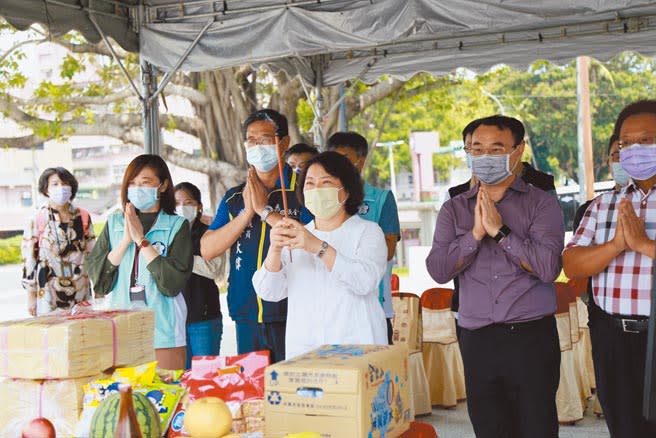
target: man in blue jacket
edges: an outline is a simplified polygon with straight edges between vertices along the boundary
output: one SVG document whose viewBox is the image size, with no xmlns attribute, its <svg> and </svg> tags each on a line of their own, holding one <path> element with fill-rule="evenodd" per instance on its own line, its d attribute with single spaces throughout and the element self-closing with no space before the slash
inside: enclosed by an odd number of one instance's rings
<svg viewBox="0 0 656 438">
<path fill-rule="evenodd" d="M 288 126 L 286 117 L 274 110 L 264 109 L 252 113 L 243 124 L 244 143 L 247 160 L 250 166 L 246 182 L 228 190 L 222 199 L 213 222 L 201 241 L 201 255 L 209 260 L 230 250 L 230 271 L 228 291 L 228 302 L 229 314 L 236 324 L 237 348 L 239 354 L 260 350 L 270 350 L 272 363 L 285 359 L 285 330 L 287 311 L 287 300 L 275 303 L 262 301 L 255 293 L 251 278 L 267 256 L 270 229 L 284 216 L 282 192 L 279 176 L 275 137 L 279 136 L 282 156 L 289 146 Z M 297 175 L 285 164 L 284 175 L 289 217 L 307 223 L 311 218 L 308 212 L 302 207 L 295 194 Z"/>
</svg>

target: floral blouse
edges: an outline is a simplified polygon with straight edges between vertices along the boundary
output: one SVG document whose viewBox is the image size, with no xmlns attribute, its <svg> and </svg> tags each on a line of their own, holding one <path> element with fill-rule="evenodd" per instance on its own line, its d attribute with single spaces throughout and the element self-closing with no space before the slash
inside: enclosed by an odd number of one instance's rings
<svg viewBox="0 0 656 438">
<path fill-rule="evenodd" d="M 44 314 L 57 309 L 67 309 L 79 302 L 91 298 L 91 286 L 85 267 L 85 260 L 95 244 L 95 236 L 88 212 L 69 204 L 70 222 L 62 223 L 57 210 L 51 208 L 46 204 L 38 209 L 24 230 L 22 246 L 22 255 L 24 260 L 22 285 L 24 289 L 37 295 L 37 314 Z"/>
</svg>

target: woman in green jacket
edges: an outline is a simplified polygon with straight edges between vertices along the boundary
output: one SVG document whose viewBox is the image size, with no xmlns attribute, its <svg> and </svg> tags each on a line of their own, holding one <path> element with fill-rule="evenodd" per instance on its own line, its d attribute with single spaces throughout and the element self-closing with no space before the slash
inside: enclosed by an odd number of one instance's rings
<svg viewBox="0 0 656 438">
<path fill-rule="evenodd" d="M 96 296 L 107 295 L 111 308 L 127 308 L 146 305 L 155 312 L 154 349 L 159 366 L 166 369 L 184 369 L 186 355 L 185 324 L 187 311 L 184 299 L 180 293 L 192 271 L 193 261 L 190 228 L 186 219 L 175 214 L 175 201 L 173 184 L 167 165 L 160 156 L 143 154 L 135 158 L 127 167 L 121 187 L 122 210 L 110 215 L 104 229 L 87 261 L 87 266 Z"/>
</svg>

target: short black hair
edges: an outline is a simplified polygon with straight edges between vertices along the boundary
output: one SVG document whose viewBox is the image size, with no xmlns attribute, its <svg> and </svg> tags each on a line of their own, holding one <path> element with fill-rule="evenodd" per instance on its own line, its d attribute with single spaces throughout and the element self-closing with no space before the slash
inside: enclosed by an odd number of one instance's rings
<svg viewBox="0 0 656 438">
<path fill-rule="evenodd" d="M 320 153 L 315 146 L 309 145 L 305 143 L 297 143 L 289 148 L 286 152 L 284 157 L 288 158 L 291 155 L 295 154 L 308 153 L 312 154 L 314 156 Z"/>
<path fill-rule="evenodd" d="M 246 138 L 247 129 L 249 125 L 257 121 L 268 121 L 274 124 L 276 133 L 280 138 L 288 136 L 288 122 L 286 117 L 277 111 L 270 109 L 261 109 L 250 114 L 243 123 L 242 132 L 244 138 Z"/>
<path fill-rule="evenodd" d="M 344 189 L 349 195 L 344 205 L 347 214 L 352 215 L 357 213 L 364 199 L 364 191 L 362 178 L 356 167 L 345 156 L 333 151 L 328 151 L 319 154 L 309 161 L 305 169 L 301 174 L 297 188 L 297 196 L 301 203 L 305 205 L 303 191 L 308 170 L 315 164 L 322 166 L 328 174 L 339 179 Z"/>
<path fill-rule="evenodd" d="M 632 103 L 623 108 L 618 116 L 614 128 L 614 134 L 619 137 L 620 130 L 622 125 L 626 119 L 634 115 L 646 113 L 656 115 L 656 100 L 652 100 L 644 99 Z"/>
<path fill-rule="evenodd" d="M 619 140 L 619 138 L 618 134 L 614 132 L 610 137 L 609 139 L 608 146 L 607 154 L 610 155 L 610 152 L 613 144 Z"/>
<path fill-rule="evenodd" d="M 472 133 L 481 126 L 495 126 L 501 130 L 505 129 L 509 129 L 513 136 L 515 146 L 519 145 L 524 140 L 525 134 L 525 129 L 523 124 L 518 119 L 502 115 L 497 114 L 492 116 L 487 117 L 476 120 L 476 124 L 472 131 Z"/>
<path fill-rule="evenodd" d="M 55 174 L 59 177 L 63 184 L 71 187 L 71 201 L 74 199 L 78 190 L 78 182 L 73 174 L 63 167 L 51 167 L 44 170 L 39 179 L 38 184 L 38 189 L 40 193 L 49 198 L 48 191 L 48 183 L 51 176 Z"/>
<path fill-rule="evenodd" d="M 479 126 L 479 123 L 481 119 L 475 119 L 466 125 L 462 132 L 463 143 L 467 142 L 465 141 L 467 136 L 472 134 L 475 129 Z"/>
<path fill-rule="evenodd" d="M 347 147 L 353 150 L 360 157 L 367 157 L 368 151 L 368 141 L 361 135 L 352 131 L 350 132 L 338 132 L 334 134 L 328 139 L 327 146 L 327 150 L 331 151 L 341 147 Z"/>
</svg>

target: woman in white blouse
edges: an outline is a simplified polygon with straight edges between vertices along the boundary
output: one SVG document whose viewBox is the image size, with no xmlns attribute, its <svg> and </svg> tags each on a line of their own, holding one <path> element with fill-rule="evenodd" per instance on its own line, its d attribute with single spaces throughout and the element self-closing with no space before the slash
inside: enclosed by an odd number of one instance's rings
<svg viewBox="0 0 656 438">
<path fill-rule="evenodd" d="M 387 330 L 384 312 L 378 300 L 378 285 L 386 269 L 387 250 L 383 232 L 376 223 L 360 219 L 357 212 L 363 200 L 363 186 L 358 171 L 347 158 L 335 152 L 325 152 L 313 158 L 300 178 L 298 197 L 316 218 L 306 226 L 289 219 L 280 220 L 270 232 L 271 242 L 265 262 L 253 277 L 254 288 L 262 299 L 275 302 L 288 298 L 288 311 L 286 331 L 286 359 L 291 358 L 325 344 L 387 344 Z"/>
</svg>

